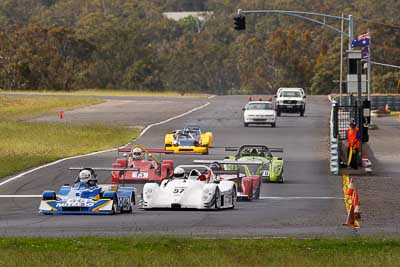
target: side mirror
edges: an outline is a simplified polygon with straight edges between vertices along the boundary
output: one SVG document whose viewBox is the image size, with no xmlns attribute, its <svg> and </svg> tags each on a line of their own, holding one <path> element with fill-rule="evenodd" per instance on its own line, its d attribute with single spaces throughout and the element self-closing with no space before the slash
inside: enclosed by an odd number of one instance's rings
<svg viewBox="0 0 400 267">
<path fill-rule="evenodd" d="M 277 95 L 274 95 L 274 98 L 277 98 Z"/>
<path fill-rule="evenodd" d="M 306 98 L 306 95 L 304 95 L 304 98 Z"/>
<path fill-rule="evenodd" d="M 243 108 L 242 107 L 242 111 L 245 111 L 247 109 Z"/>
</svg>

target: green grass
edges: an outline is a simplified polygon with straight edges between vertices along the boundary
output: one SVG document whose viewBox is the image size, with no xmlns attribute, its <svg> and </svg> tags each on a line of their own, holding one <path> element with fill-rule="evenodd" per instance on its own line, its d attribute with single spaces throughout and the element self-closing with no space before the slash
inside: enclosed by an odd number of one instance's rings
<svg viewBox="0 0 400 267">
<path fill-rule="evenodd" d="M 400 258 L 400 239 L 394 239 L 244 239 L 209 239 L 138 237 L 110 238 L 94 238 L 85 237 L 81 238 L 6 238 L 0 239 L 0 266 L 164 266 L 286 266 L 399 266 Z"/>
<path fill-rule="evenodd" d="M 103 102 L 100 100 L 93 99 L 67 98 L 38 98 L 0 97 L 0 177 L 10 175 L 19 171 L 69 156 L 77 155 L 106 149 L 122 145 L 137 137 L 138 131 L 135 129 L 103 125 L 81 125 L 52 123 L 32 122 L 20 121 L 30 117 L 56 112 L 56 110 L 67 110 L 76 107 L 85 106 Z"/>
<path fill-rule="evenodd" d="M 104 100 L 91 98 L 76 98 L 72 99 L 64 98 L 58 98 L 48 97 L 44 98 L 22 97 L 10 97 L 0 96 L 0 121 L 19 120 L 26 118 L 42 115 L 53 113 L 57 113 L 61 110 L 68 110 L 80 107 L 97 104 L 104 102 Z"/>
<path fill-rule="evenodd" d="M 391 111 L 390 114 L 392 116 L 400 116 L 400 111 Z"/>
<path fill-rule="evenodd" d="M 191 93 L 189 92 L 184 94 L 174 91 L 162 91 L 158 92 L 131 90 L 115 90 L 93 89 L 85 89 L 87 90 L 68 91 L 70 92 L 62 91 L 12 91 L 0 90 L 0 93 L 21 94 L 37 94 L 60 95 L 70 95 L 93 96 L 149 96 L 170 97 L 192 97 L 205 98 L 209 96 L 208 94 L 198 93 Z"/>
</svg>

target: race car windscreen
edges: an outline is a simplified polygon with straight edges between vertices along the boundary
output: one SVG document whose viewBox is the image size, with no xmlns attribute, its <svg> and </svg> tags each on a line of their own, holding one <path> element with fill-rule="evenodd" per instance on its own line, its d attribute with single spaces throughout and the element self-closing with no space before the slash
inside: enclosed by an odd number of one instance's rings
<svg viewBox="0 0 400 267">
<path fill-rule="evenodd" d="M 272 103 L 252 103 L 248 105 L 247 110 L 272 110 L 273 108 Z"/>
<path fill-rule="evenodd" d="M 282 97 L 301 97 L 300 92 L 298 91 L 283 91 L 281 94 Z"/>
</svg>

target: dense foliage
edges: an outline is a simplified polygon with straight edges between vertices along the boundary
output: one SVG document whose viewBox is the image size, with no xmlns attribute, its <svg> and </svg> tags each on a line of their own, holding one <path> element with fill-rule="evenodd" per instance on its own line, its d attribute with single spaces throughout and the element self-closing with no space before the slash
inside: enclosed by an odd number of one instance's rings
<svg viewBox="0 0 400 267">
<path fill-rule="evenodd" d="M 396 0 L 379 1 L 373 0 L 307 0 L 303 1 L 285 0 L 258 1 L 246 0 L 79 0 L 1 0 L 0 5 L 0 88 L 10 89 L 49 90 L 70 90 L 86 88 L 128 89 L 158 91 L 163 90 L 194 91 L 224 94 L 231 93 L 271 93 L 281 86 L 301 86 L 314 93 L 325 93 L 338 90 L 340 37 L 334 30 L 297 18 L 274 14 L 266 15 L 246 15 L 247 30 L 239 33 L 233 29 L 233 17 L 237 9 L 281 9 L 319 12 L 333 15 L 354 14 L 357 34 L 365 33 L 369 28 L 372 37 L 374 61 L 400 65 L 400 28 L 383 24 L 395 24 L 399 19 L 400 2 Z M 373 67 L 373 89 L 396 92 L 400 75 L 394 68 Z M 177 22 L 166 18 L 162 13 L 168 11 L 199 11 L 204 10 L 213 11 L 214 15 L 203 25 L 193 17 L 185 18 Z M 326 20 L 330 24 L 340 29 L 340 21 Z"/>
</svg>

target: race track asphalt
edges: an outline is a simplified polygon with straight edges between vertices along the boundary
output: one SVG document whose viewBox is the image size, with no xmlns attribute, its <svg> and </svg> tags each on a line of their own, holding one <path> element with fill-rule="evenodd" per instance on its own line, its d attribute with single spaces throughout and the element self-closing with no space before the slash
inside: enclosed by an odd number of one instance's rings
<svg viewBox="0 0 400 267">
<path fill-rule="evenodd" d="M 284 148 L 284 184 L 262 184 L 261 196 L 266 198 L 249 202 L 239 202 L 234 210 L 208 211 L 173 211 L 167 210 L 145 211 L 137 208 L 132 214 L 123 214 L 112 216 L 46 216 L 38 214 L 39 198 L 0 198 L 0 236 L 69 236 L 88 235 L 111 236 L 142 235 L 173 235 L 219 237 L 243 237 L 284 236 L 288 237 L 355 236 L 355 230 L 341 226 L 345 219 L 345 211 L 340 177 L 329 175 L 328 140 L 330 105 L 326 96 L 311 96 L 307 98 L 307 109 L 304 117 L 294 114 L 284 114 L 278 119 L 276 128 L 260 126 L 244 128 L 242 122 L 242 108 L 247 101 L 245 96 L 220 96 L 212 99 L 188 100 L 199 106 L 209 101 L 209 106 L 186 116 L 152 128 L 136 142 L 144 146 L 154 148 L 162 148 L 165 133 L 190 123 L 202 126 L 205 130 L 213 132 L 215 146 L 233 146 L 247 143 L 258 144 Z M 101 154 L 63 161 L 58 164 L 33 172 L 0 187 L 0 194 L 19 195 L 40 195 L 43 190 L 57 190 L 62 184 L 71 183 L 76 173 L 66 170 L 71 166 L 98 166 L 110 167 L 116 156 L 116 152 L 106 152 Z M 176 164 L 191 163 L 193 159 L 204 158 L 221 158 L 228 152 L 215 148 L 208 156 L 180 155 L 167 155 L 162 157 L 175 159 Z M 166 118 L 166 114 L 152 112 L 149 124 Z M 100 183 L 109 183 L 109 174 L 99 173 Z M 170 107 L 178 107 L 183 100 L 177 100 Z M 135 126 L 135 119 L 132 115 L 129 123 Z M 140 191 L 143 185 L 136 185 Z"/>
</svg>

